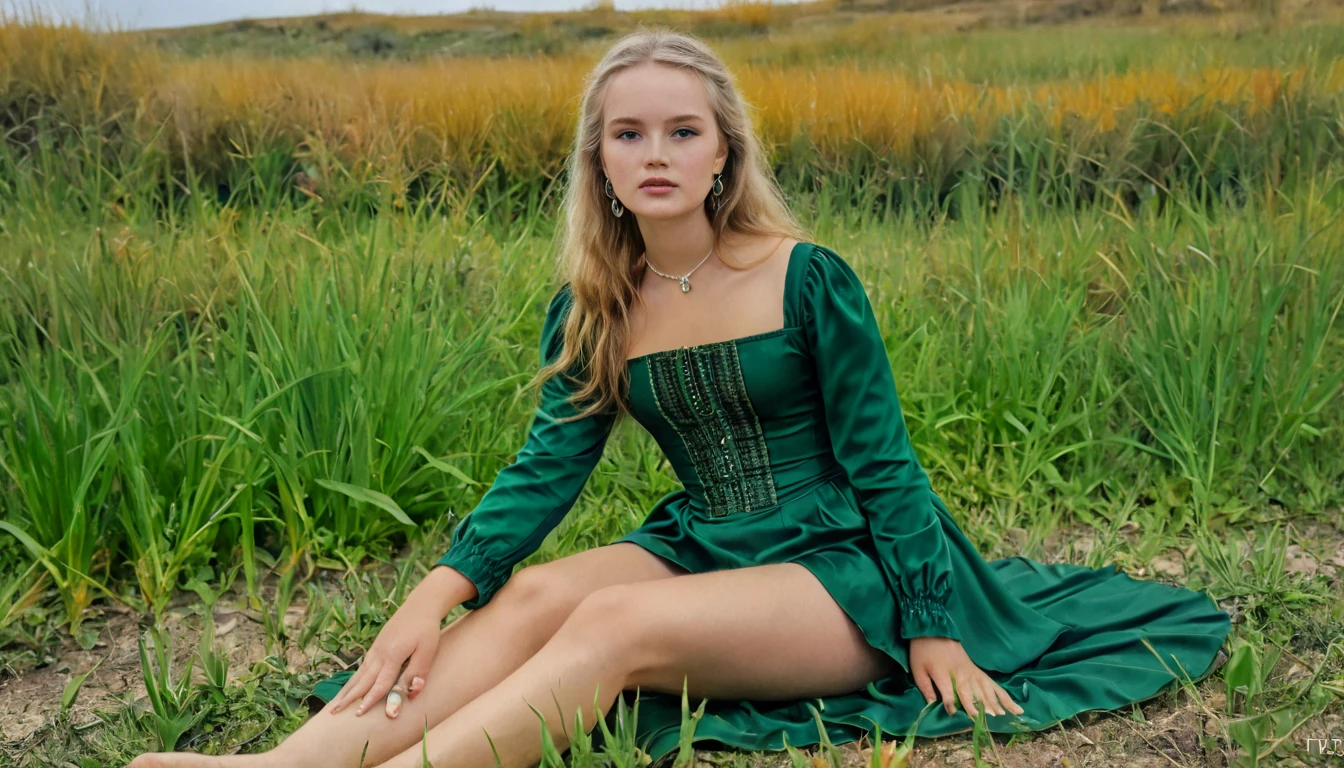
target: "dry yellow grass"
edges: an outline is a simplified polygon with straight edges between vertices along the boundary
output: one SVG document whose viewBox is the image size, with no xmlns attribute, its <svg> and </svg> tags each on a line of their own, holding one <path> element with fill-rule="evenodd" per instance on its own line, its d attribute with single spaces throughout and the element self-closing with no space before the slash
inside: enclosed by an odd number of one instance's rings
<svg viewBox="0 0 1344 768">
<path fill-rule="evenodd" d="M 428 167 L 455 178 L 476 178 L 491 164 L 516 178 L 556 175 L 571 142 L 579 93 L 594 56 L 572 55 L 549 58 L 448 58 L 396 61 L 313 58 L 284 60 L 240 57 L 175 58 L 125 36 L 99 36 L 74 28 L 0 23 L 0 94 L 9 93 L 22 112 L 55 111 L 74 125 L 94 125 L 120 114 L 122 127 L 147 142 L 168 141 L 200 167 L 224 162 L 222 155 L 288 148 L 307 161 L 309 175 L 371 172 L 397 192 Z M 811 145 L 821 161 L 842 163 L 859 152 L 903 162 L 931 148 L 962 147 L 988 139 L 1006 117 L 1029 116 L 1040 131 L 1064 132 L 1074 141 L 1131 127 L 1144 114 L 1199 119 L 1218 109 L 1249 123 L 1303 87 L 1334 94 L 1344 90 L 1344 62 L 1321 71 L 1223 66 L 1184 72 L 1161 68 L 1039 83 L 991 85 L 845 60 L 798 67 L 730 60 L 744 95 L 756 109 L 757 127 L 769 148 Z M 773 12 L 760 2 L 745 2 L 714 11 L 747 20 Z"/>
<path fill-rule="evenodd" d="M 324 146 L 346 157 L 397 159 L 412 167 L 428 161 L 466 167 L 485 154 L 513 172 L 534 172 L 539 158 L 556 158 L 565 152 L 575 118 L 576 98 L 591 61 L 570 59 L 545 63 L 522 60 L 463 60 L 365 65 L 324 60 L 294 61 L 281 68 L 264 61 L 197 60 L 164 66 L 144 88 L 142 106 L 150 120 L 172 117 L 177 133 L 203 140 L 225 131 L 258 137 L 280 134 Z M 1229 106 L 1251 111 L 1268 109 L 1287 92 L 1303 87 L 1305 70 L 1215 68 L 1182 79 L 1167 71 L 1145 71 L 1028 87 L 987 87 L 960 81 L 932 82 L 840 64 L 806 71 L 746 67 L 739 69 L 739 86 L 756 109 L 758 126 L 768 143 L 784 144 L 801 132 L 811 139 L 825 157 L 843 157 L 862 144 L 883 155 L 903 156 L 920 137 L 932 134 L 949 121 L 987 128 L 996 118 L 1028 108 L 1044 109 L 1058 127 L 1071 118 L 1103 132 L 1116 128 L 1118 117 L 1141 103 L 1167 116 L 1185 111 L 1198 115 Z M 1338 89 L 1344 81 L 1344 66 L 1336 65 L 1325 80 L 1326 87 Z"/>
</svg>

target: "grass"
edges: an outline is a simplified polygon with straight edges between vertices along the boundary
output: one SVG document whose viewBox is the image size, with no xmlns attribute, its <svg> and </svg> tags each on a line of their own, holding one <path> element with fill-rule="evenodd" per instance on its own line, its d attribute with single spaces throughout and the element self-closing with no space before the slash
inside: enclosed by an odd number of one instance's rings
<svg viewBox="0 0 1344 768">
<path fill-rule="evenodd" d="M 279 63 L 270 57 L 173 55 L 130 36 L 110 37 L 10 18 L 0 23 L 0 102 L 12 127 L 0 158 L 0 192 L 38 208 L 70 207 L 110 230 L 126 223 L 127 208 L 169 209 L 180 216 L 208 201 L 269 208 L 314 199 L 338 209 L 448 210 L 461 217 L 488 215 L 509 201 L 527 219 L 548 203 L 572 140 L 574 98 L 601 48 L 538 57 L 447 57 L 389 61 L 307 56 Z M 1243 30 L 1187 32 L 1096 47 L 1086 41 L 1109 33 L 1084 29 L 1066 38 L 1071 49 L 1100 51 L 1086 66 L 1063 57 L 1030 75 L 987 63 L 1020 61 L 1024 33 L 999 30 L 942 35 L 953 57 L 935 65 L 922 40 L 907 59 L 880 56 L 868 24 L 832 34 L 785 33 L 781 44 L 739 41 L 725 50 L 782 180 L 814 192 L 825 178 L 836 203 L 887 210 L 943 205 L 962 184 L 1020 189 L 1060 207 L 1092 203 L 1100 196 L 1119 195 L 1129 204 L 1187 194 L 1200 203 L 1313 174 L 1339 149 L 1336 122 L 1344 74 L 1337 52 L 1344 44 L 1344 28 L 1333 20 L 1278 46 L 1245 44 Z M 774 60 L 779 45 L 812 52 L 816 60 Z M 40 227 L 36 212 L 14 222 Z M 1167 51 L 1151 60 L 1138 51 Z"/>
<path fill-rule="evenodd" d="M 7 21 L 0 30 L 0 536 L 0 667 L 33 674 L 130 631 L 146 702 L 107 700 L 75 721 L 109 664 L 61 679 L 47 725 L 0 753 L 22 764 L 113 764 L 160 744 L 217 752 L 265 749 L 303 722 L 302 694 L 328 669 L 352 664 L 523 439 L 542 312 L 553 285 L 549 226 L 583 55 L 548 60 L 295 58 L 190 56 L 145 46 L 145 39 Z M 1164 695 L 1154 706 L 1197 712 L 1199 753 L 1225 752 L 1242 766 L 1310 756 L 1305 738 L 1338 719 L 1344 687 L 1341 524 L 1344 265 L 1344 166 L 1339 162 L 1340 29 L 1327 24 L 1254 38 L 1179 26 L 942 32 L 884 52 L 863 31 L 794 33 L 774 43 L 724 37 L 794 208 L 868 281 L 915 446 L 942 497 L 986 559 L 1015 555 L 1121 567 L 1207 591 L 1237 618 L 1232 659 L 1220 679 Z M 676 481 L 649 434 L 621 423 L 574 512 L 525 564 L 604 544 L 630 530 Z M 215 645 L 216 611 L 244 614 L 259 627 L 266 656 L 241 664 Z M 603 723 L 606 757 L 570 750 L 569 762 L 641 763 L 637 745 Z M 1002 746 L 982 730 L 969 736 L 975 760 L 1042 741 L 1026 735 Z M 842 759 L 824 745 L 774 756 L 797 765 Z M 923 747 L 891 743 L 867 756 L 890 767 Z M 677 764 L 687 763 L 695 717 L 687 706 Z M 771 24 L 746 12 L 733 24 Z M 496 73 L 488 89 L 470 75 Z"/>
</svg>

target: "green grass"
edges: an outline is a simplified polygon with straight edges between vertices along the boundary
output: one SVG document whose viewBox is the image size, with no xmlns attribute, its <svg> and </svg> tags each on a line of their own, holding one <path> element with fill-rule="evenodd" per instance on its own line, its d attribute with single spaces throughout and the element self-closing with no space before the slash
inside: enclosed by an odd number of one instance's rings
<svg viewBox="0 0 1344 768">
<path fill-rule="evenodd" d="M 542 312 L 553 290 L 554 179 L 490 177 L 470 199 L 394 198 L 378 166 L 362 167 L 314 201 L 286 186 L 293 153 L 282 144 L 181 161 L 121 135 L 96 111 L 38 114 L 31 144 L 14 125 L 0 148 L 0 669 L 34 670 L 114 629 L 120 611 L 146 625 L 138 666 L 153 695 L 140 706 L 126 700 L 76 728 L 69 709 L 89 680 L 71 681 L 49 723 L 22 745 L 0 745 L 0 756 L 22 764 L 116 765 L 147 748 L 263 751 L 303 722 L 302 694 L 324 673 L 287 661 L 294 650 L 327 668 L 353 663 L 525 437 Z M 1138 120 L 1111 135 L 1052 129 L 1029 114 L 945 155 L 933 144 L 894 170 L 856 148 L 848 164 L 827 162 L 805 145 L 783 154 L 779 174 L 798 213 L 866 279 L 887 343 L 913 442 L 938 491 L 986 559 L 1020 554 L 1160 574 L 1159 564 L 1181 562 L 1180 584 L 1207 591 L 1237 617 L 1232 662 L 1210 685 L 1163 696 L 1163 704 L 1198 709 L 1201 745 L 1252 766 L 1307 755 L 1305 744 L 1344 697 L 1344 602 L 1340 601 L 1344 503 L 1344 316 L 1344 181 L 1336 96 L 1318 93 L 1281 101 L 1253 127 L 1233 113 Z M 1187 61 L 1177 54 L 1190 31 L 1147 45 L 1148 29 L 1045 40 L 994 70 L 985 51 L 1006 51 L 1029 38 L 1003 30 L 936 37 L 882 54 L 976 78 L 996 72 L 1013 82 L 1147 66 L 1314 62 L 1340 46 L 1338 29 L 1317 28 L 1293 38 L 1296 48 L 1239 38 L 1216 59 L 1211 43 Z M 622 422 L 573 513 L 524 565 L 606 544 L 634 528 L 676 481 L 651 436 Z M 263 628 L 267 656 L 241 669 L 217 654 L 210 629 L 217 600 L 236 606 Z M 571 752 L 570 763 L 640 764 L 629 735 L 605 734 L 614 753 Z M 174 664 L 168 625 L 196 627 L 196 679 Z M 1306 552 L 1320 568 L 1293 567 L 1288 553 Z M 287 625 L 287 608 L 303 605 L 306 621 Z"/>
<path fill-rule="evenodd" d="M 322 216 L 303 208 L 270 212 L 217 209 L 176 221 L 143 221 L 116 242 L 60 211 L 47 211 L 48 231 L 62 231 L 59 250 L 43 251 L 44 230 L 13 230 L 0 242 L 7 295 L 0 374 L 4 523 L 25 545 L 6 549 L 5 582 L 15 594 L 40 578 L 38 606 L 12 615 L 3 635 L 17 642 L 26 616 L 45 616 L 73 628 L 112 600 L 157 617 L 173 594 L 242 573 L 238 589 L 260 608 L 276 651 L 293 642 L 352 661 L 523 438 L 532 400 L 520 386 L 532 372 L 541 311 L 551 289 L 549 244 L 534 233 L 405 217 Z M 815 199 L 816 240 L 834 247 L 864 275 L 884 329 L 914 442 L 938 489 L 985 556 L 1042 555 L 1048 536 L 1089 525 L 1102 543 L 1078 561 L 1140 568 L 1172 550 L 1192 550 L 1183 582 L 1243 611 L 1236 635 L 1261 654 L 1276 646 L 1318 657 L 1320 681 L 1303 697 L 1263 679 L 1244 711 L 1262 714 L 1283 706 L 1299 719 L 1337 705 L 1340 653 L 1326 651 L 1344 627 L 1330 578 L 1286 572 L 1282 554 L 1314 520 L 1325 531 L 1339 516 L 1344 459 L 1337 450 L 1344 350 L 1338 324 L 1344 296 L 1343 232 L 1329 175 L 1304 188 L 1269 192 L 1236 209 L 1088 207 L 1065 217 L 1023 198 L 991 208 L 963 199 L 961 218 L 847 217 Z M 654 442 L 632 422 L 622 422 L 576 510 L 529 564 L 602 544 L 637 526 L 649 504 L 676 485 Z M 170 685 L 164 711 L 115 719 L 70 754 L 132 754 L 186 725 L 184 744 L 209 745 L 224 725 L 194 709 L 208 698 Z M 347 573 L 344 588 L 307 593 L 311 625 L 287 633 L 282 614 L 314 567 Z M 355 576 L 367 562 L 388 561 L 409 537 L 419 554 L 401 564 L 391 591 Z M 312 675 L 263 666 L 250 690 Z M 301 719 L 295 698 L 275 723 L 274 739 Z M 262 579 L 274 569 L 284 593 L 261 593 Z M 382 494 L 415 525 L 407 526 L 372 494 Z M 1004 538 L 1009 530 L 1028 531 L 1020 549 Z"/>
</svg>

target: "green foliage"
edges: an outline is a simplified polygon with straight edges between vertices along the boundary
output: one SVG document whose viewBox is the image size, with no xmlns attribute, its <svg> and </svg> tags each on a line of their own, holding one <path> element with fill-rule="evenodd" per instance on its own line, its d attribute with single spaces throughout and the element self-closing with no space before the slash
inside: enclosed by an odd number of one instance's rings
<svg viewBox="0 0 1344 768">
<path fill-rule="evenodd" d="M 319 135 L 304 142 L 259 128 L 207 156 L 147 140 L 133 122 L 137 92 L 113 77 L 102 90 L 17 63 L 0 91 L 0 111 L 8 116 L 0 164 L 0 667 L 25 668 L 52 661 L 59 627 L 92 648 L 99 607 L 119 602 L 159 623 L 184 588 L 201 596 L 203 635 L 187 672 L 173 671 L 166 637 L 154 630 L 138 647 L 151 710 L 114 709 L 90 733 L 53 725 L 35 764 L 123 761 L 146 746 L 259 751 L 297 727 L 313 672 L 293 673 L 278 654 L 241 671 L 214 647 L 213 604 L 237 573 L 271 652 L 312 649 L 354 664 L 452 529 L 518 449 L 526 429 L 541 313 L 553 287 L 554 178 L 537 159 L 529 177 L 490 153 L 471 157 L 472 172 L 344 157 Z M 1284 95 L 1265 109 L 1120 110 L 1114 130 L 1096 131 L 1029 110 L 980 126 L 949 121 L 899 155 L 800 132 L 774 159 L 791 205 L 867 279 L 915 446 L 940 493 L 986 557 L 1057 555 L 1138 567 L 1179 551 L 1187 582 L 1239 616 L 1206 749 L 1234 749 L 1243 765 L 1270 764 L 1292 749 L 1294 729 L 1344 697 L 1337 580 L 1288 567 L 1293 546 L 1328 559 L 1305 530 L 1335 537 L 1344 496 L 1344 333 L 1344 220 L 1338 94 L 1323 84 L 1344 46 L 1338 26 L 1231 39 L 1127 29 L 1078 29 L 1059 36 L 1000 30 L 741 48 L 761 61 L 805 66 L 851 52 L 907 73 L 926 66 L 941 77 L 1015 85 L 1168 66 L 1176 78 L 1210 64 L 1312 68 L 1318 89 Z M 605 543 L 633 528 L 676 481 L 651 438 L 627 422 L 618 430 L 576 509 L 529 561 L 539 562 Z M 543 725 L 544 765 L 647 765 L 625 697 L 616 697 L 614 732 L 594 710 L 575 712 L 567 760 Z M 74 35 L 59 50 L 70 72 L 115 71 L 130 60 Z M 342 55 L 356 47 L 341 29 L 294 29 L 273 41 L 280 56 L 317 41 Z M 555 30 L 493 31 L 502 49 L 556 46 Z M 684 686 L 676 768 L 693 764 L 696 722 Z M 419 55 L 430 38 L 400 31 L 365 54 Z M 840 759 L 817 714 L 820 754 L 785 748 L 796 767 Z M 433 45 L 478 53 L 488 35 L 438 31 Z M 872 768 L 892 768 L 914 748 L 914 729 L 889 753 L 875 747 Z M 59 700 L 65 719 L 94 673 L 74 671 Z M 1093 548 L 1063 555 L 1046 543 L 1087 527 Z M 1274 675 L 1281 658 L 1311 667 L 1310 679 L 1289 683 Z M 982 715 L 969 738 L 979 761 L 989 737 Z M 719 19 L 725 35 L 751 30 L 755 21 Z M 587 720 L 607 739 L 604 754 L 593 754 Z M 307 621 L 287 625 L 286 612 L 306 599 Z M 508 139 L 536 154 L 536 134 Z M 322 192 L 299 192 L 298 170 Z M 614 29 L 594 20 L 588 38 Z"/>
<path fill-rule="evenodd" d="M 396 52 L 405 45 L 401 36 L 394 29 L 384 26 L 370 26 L 354 30 L 346 36 L 350 54 L 357 56 L 387 56 Z"/>
<path fill-rule="evenodd" d="M 192 660 L 179 675 L 175 675 L 172 668 L 172 657 L 168 632 L 155 628 L 150 633 L 152 640 L 152 655 L 146 648 L 145 635 L 138 638 L 141 667 L 152 709 L 153 732 L 157 738 L 159 751 L 172 751 L 176 749 L 179 739 L 205 716 L 207 710 L 199 704 L 200 690 L 191 681 Z"/>
</svg>

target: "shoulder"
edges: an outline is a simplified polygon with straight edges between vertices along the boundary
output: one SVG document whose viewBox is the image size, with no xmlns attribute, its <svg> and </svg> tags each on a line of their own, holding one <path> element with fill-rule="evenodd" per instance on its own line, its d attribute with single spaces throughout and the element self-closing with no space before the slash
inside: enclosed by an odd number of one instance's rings
<svg viewBox="0 0 1344 768">
<path fill-rule="evenodd" d="M 553 359 L 559 354 L 563 345 L 563 329 L 565 321 L 573 302 L 570 282 L 565 282 L 555 290 L 549 301 L 543 322 L 541 336 L 541 345 L 543 356 L 543 363 Z"/>
<path fill-rule="evenodd" d="M 806 261 L 805 277 L 817 280 L 833 279 L 837 277 L 852 277 L 857 279 L 857 274 L 851 264 L 835 250 L 827 246 L 810 242 L 804 254 Z"/>
<path fill-rule="evenodd" d="M 832 248 L 817 244 L 810 244 L 803 256 L 807 259 L 803 269 L 800 290 L 804 316 L 810 316 L 826 307 L 867 304 L 868 299 L 863 281 L 850 263 Z"/>
<path fill-rule="evenodd" d="M 571 283 L 567 280 L 556 289 L 551 298 L 548 307 L 548 315 L 552 314 L 558 311 L 564 311 L 571 305 L 573 300 Z"/>
<path fill-rule="evenodd" d="M 568 280 L 555 289 L 549 301 L 546 312 L 544 327 L 547 331 L 553 331 L 555 327 L 563 323 L 574 303 L 571 284 Z"/>
</svg>

